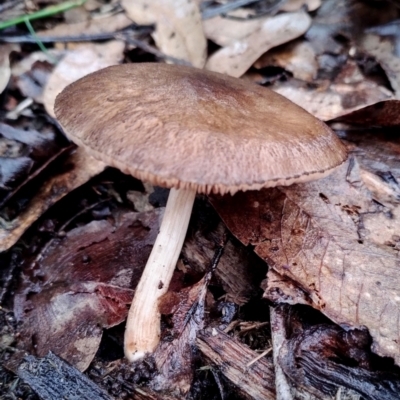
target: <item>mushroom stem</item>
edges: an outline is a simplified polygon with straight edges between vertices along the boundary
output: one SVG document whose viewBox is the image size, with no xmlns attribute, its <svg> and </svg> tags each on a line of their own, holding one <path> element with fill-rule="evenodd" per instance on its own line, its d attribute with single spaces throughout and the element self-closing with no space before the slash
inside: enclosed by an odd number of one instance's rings
<svg viewBox="0 0 400 400">
<path fill-rule="evenodd" d="M 196 194 L 196 190 L 171 189 L 159 233 L 138 285 L 129 311 L 124 339 L 125 355 L 131 362 L 140 360 L 148 353 L 153 353 L 159 343 L 160 335 L 160 315 L 158 307 L 159 298 L 167 292 L 186 234 Z"/>
</svg>

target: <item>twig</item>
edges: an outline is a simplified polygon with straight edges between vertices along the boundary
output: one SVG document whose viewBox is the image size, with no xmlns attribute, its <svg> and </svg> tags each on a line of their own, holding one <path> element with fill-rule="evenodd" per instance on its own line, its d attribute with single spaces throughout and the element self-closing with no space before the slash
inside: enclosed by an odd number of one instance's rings
<svg viewBox="0 0 400 400">
<path fill-rule="evenodd" d="M 237 21 L 245 21 L 252 20 L 260 18 L 262 18 L 267 15 L 271 16 L 276 14 L 279 10 L 279 7 L 287 1 L 288 0 L 277 0 L 276 2 L 272 4 L 268 7 L 260 10 L 255 14 L 253 15 L 249 15 L 245 17 L 241 17 L 227 14 L 221 15 L 224 17 L 223 18 L 232 20 Z"/>
<path fill-rule="evenodd" d="M 270 347 L 263 352 L 248 363 L 247 362 L 246 367 L 249 367 L 262 358 L 267 355 L 272 351 L 272 347 Z"/>
<path fill-rule="evenodd" d="M 123 40 L 130 44 L 135 46 L 147 52 L 156 56 L 156 57 L 170 61 L 175 64 L 182 65 L 191 66 L 191 63 L 185 60 L 180 59 L 170 56 L 163 53 L 154 47 L 142 41 L 132 37 L 133 36 L 123 33 L 125 32 L 115 33 L 113 38 Z"/>
<path fill-rule="evenodd" d="M 134 33 L 140 35 L 148 34 L 152 32 L 153 28 L 145 26 L 146 27 L 137 27 L 137 30 L 132 31 L 132 27 L 128 27 L 118 32 L 111 32 L 88 35 L 85 34 L 68 36 L 46 36 L 42 35 L 38 36 L 38 37 L 42 43 L 52 43 L 57 42 L 62 43 L 75 42 L 98 41 L 114 39 L 116 34 L 124 34 L 128 32 Z M 11 43 L 36 43 L 37 41 L 33 35 L 29 34 L 23 35 L 6 35 L 0 36 L 0 42 Z M 136 28 L 137 25 L 133 24 Z"/>
</svg>

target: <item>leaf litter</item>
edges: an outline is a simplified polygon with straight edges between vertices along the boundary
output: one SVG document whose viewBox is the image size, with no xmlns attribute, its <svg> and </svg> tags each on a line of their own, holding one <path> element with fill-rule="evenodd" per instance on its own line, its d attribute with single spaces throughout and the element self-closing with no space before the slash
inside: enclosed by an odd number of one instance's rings
<svg viewBox="0 0 400 400">
<path fill-rule="evenodd" d="M 115 5 L 90 2 L 45 25 L 40 21 L 32 22 L 42 38 L 59 35 L 64 43 L 73 25 L 75 35 L 106 35 L 113 39 L 120 29 L 130 30 L 131 22 L 152 26 L 153 33 L 137 46 L 125 34 L 103 44 L 50 45 L 49 55 L 61 60 L 54 69 L 46 56 L 39 52 L 36 60 L 29 46 L 16 47 L 10 65 L 4 64 L 11 77 L 3 93 L 3 107 L 12 123 L 1 121 L 7 129 L 21 127 L 41 112 L 50 118 L 55 96 L 65 85 L 97 68 L 122 62 L 176 58 L 203 67 L 254 80 L 284 94 L 323 120 L 332 120 L 354 155 L 347 165 L 325 180 L 300 186 L 263 191 L 252 202 L 252 192 L 244 196 L 242 202 L 229 211 L 231 221 L 237 214 L 246 216 L 246 227 L 239 219 L 234 223 L 251 236 L 244 239 L 271 266 L 262 285 L 266 297 L 274 303 L 309 304 L 351 331 L 365 325 L 372 337 L 364 349 L 368 355 L 370 343 L 377 353 L 399 359 L 396 342 L 397 289 L 395 269 L 398 263 L 399 237 L 398 137 L 393 133 L 364 132 L 372 126 L 389 127 L 398 126 L 397 37 L 392 34 L 399 13 L 395 3 L 318 1 L 257 2 L 201 22 L 200 3 L 203 16 L 210 7 L 208 2 L 196 1 L 180 4 L 164 1 L 121 2 L 125 10 L 119 13 Z M 205 387 L 217 398 L 242 398 L 274 398 L 272 358 L 266 356 L 256 361 L 258 354 L 249 347 L 266 351 L 265 342 L 257 328 L 265 320 L 241 321 L 257 309 L 268 310 L 268 304 L 259 299 L 259 286 L 266 275 L 266 266 L 228 234 L 224 226 L 214 215 L 206 224 L 194 222 L 176 270 L 170 298 L 173 309 L 164 319 L 164 336 L 157 359 L 132 368 L 117 360 L 108 366 L 97 356 L 88 369 L 90 377 L 118 398 L 134 393 L 135 398 L 201 397 Z M 135 285 L 117 268 L 109 269 L 105 282 L 87 277 L 78 282 L 61 273 L 52 281 L 55 259 L 63 255 L 65 272 L 84 266 L 82 274 L 101 251 L 75 261 L 69 246 L 61 250 L 62 243 L 83 242 L 95 232 L 102 240 L 77 249 L 77 258 L 84 251 L 108 243 L 110 256 L 115 251 L 113 241 L 124 217 L 113 218 L 108 206 L 93 208 L 92 219 L 60 235 L 45 216 L 59 205 L 61 198 L 103 170 L 105 166 L 91 159 L 78 149 L 67 159 L 67 151 L 56 164 L 41 159 L 43 171 L 32 154 L 42 148 L 40 143 L 27 143 L 2 135 L 0 143 L 1 190 L 6 197 L 15 191 L 2 223 L 0 243 L 3 251 L 17 244 L 0 257 L 7 262 L 4 274 L 15 264 L 16 255 L 38 225 L 43 230 L 35 235 L 52 235 L 52 240 L 40 250 L 36 264 L 23 264 L 27 275 L 20 275 L 16 266 L 6 279 L 1 297 L 19 282 L 14 312 L 22 325 L 19 346 L 30 352 L 44 355 L 51 346 L 83 371 L 103 342 L 114 343 Z M 297 365 L 279 355 L 279 364 L 308 371 L 302 378 L 286 369 L 286 373 L 295 377 L 290 383 L 299 397 L 320 398 L 322 387 L 330 387 L 329 396 L 349 385 L 345 377 L 372 367 L 361 363 L 343 371 L 340 364 L 327 364 L 324 346 L 341 346 L 342 330 L 331 323 L 339 333 L 329 337 L 332 328 L 305 329 L 299 338 L 286 336 L 283 347 L 298 355 Z M 50 311 L 57 304 L 77 311 L 72 318 L 64 321 L 77 335 L 57 331 L 65 339 L 65 347 L 45 339 L 48 332 L 41 334 L 36 348 L 35 324 L 46 316 L 49 326 L 58 327 Z M 109 188 L 109 195 L 130 210 L 122 212 L 129 220 L 132 210 L 147 210 L 145 215 L 157 214 L 151 199 L 158 196 L 158 189 L 150 195 L 135 188 L 130 194 Z M 202 278 L 223 235 L 229 235 L 223 254 L 206 290 Z M 185 311 L 199 301 L 206 307 L 197 323 Z M 310 346 L 296 353 L 299 343 L 313 343 L 315 336 L 324 338 L 320 354 Z M 332 372 L 318 379 L 318 371 L 303 363 L 309 359 Z M 353 390 L 368 396 L 368 386 L 359 374 Z M 39 139 L 44 130 L 27 127 L 25 138 Z M 365 339 L 360 336 L 348 344 L 350 353 Z M 40 188 L 35 187 L 35 170 L 43 180 Z M 187 347 L 200 349 L 200 360 Z M 361 131 L 348 130 L 349 124 L 357 124 Z M 212 41 L 207 55 L 205 37 Z M 73 299 L 83 298 L 81 309 Z M 203 210 L 197 222 L 210 213 Z M 381 387 L 376 398 L 385 398 Z M 37 196 L 26 195 L 25 186 Z M 246 366 L 253 361 L 257 372 Z M 122 254 L 115 256 L 123 264 Z"/>
</svg>

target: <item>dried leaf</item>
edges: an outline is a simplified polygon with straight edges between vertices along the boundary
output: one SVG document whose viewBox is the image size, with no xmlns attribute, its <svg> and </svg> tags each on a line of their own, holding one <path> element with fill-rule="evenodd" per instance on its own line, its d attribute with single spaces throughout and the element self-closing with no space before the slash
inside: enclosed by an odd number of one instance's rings
<svg viewBox="0 0 400 400">
<path fill-rule="evenodd" d="M 245 19 L 239 20 L 228 18 L 222 16 L 218 16 L 213 18 L 203 21 L 204 32 L 207 38 L 211 40 L 220 46 L 228 46 L 238 41 L 246 39 L 248 36 L 261 29 L 263 24 L 269 19 L 269 17 L 250 19 Z M 243 9 L 238 9 L 231 12 L 230 15 L 239 18 L 245 18 L 249 12 Z"/>
<path fill-rule="evenodd" d="M 306 6 L 308 11 L 314 11 L 318 9 L 321 5 L 321 0 L 287 0 L 289 1 L 285 1 L 281 8 L 280 7 L 281 11 L 291 12 L 300 10 L 302 7 Z"/>
<path fill-rule="evenodd" d="M 16 243 L 16 242 L 31 225 L 36 220 L 52 205 L 67 194 L 67 193 L 81 185 L 95 175 L 99 173 L 105 168 L 105 164 L 92 158 L 81 149 L 77 149 L 75 153 L 70 157 L 69 161 L 73 167 L 68 171 L 62 174 L 50 178 L 40 190 L 27 209 L 19 216 L 10 222 L 5 221 L 0 219 L 0 252 L 8 249 Z"/>
<path fill-rule="evenodd" d="M 16 85 L 24 96 L 34 99 L 36 102 L 43 103 L 42 97 L 44 88 L 53 70 L 53 65 L 46 61 L 36 61 L 31 65 L 31 69 L 17 76 L 13 73 L 15 77 L 15 83 Z"/>
<path fill-rule="evenodd" d="M 206 64 L 207 69 L 218 72 L 237 77 L 242 76 L 260 56 L 272 48 L 294 39 L 304 34 L 311 25 L 311 19 L 307 13 L 303 12 L 287 13 L 278 15 L 267 19 L 258 30 L 254 32 L 244 39 L 236 41 L 214 53 L 208 60 Z"/>
<path fill-rule="evenodd" d="M 11 71 L 9 57 L 11 52 L 19 50 L 19 46 L 14 44 L 5 44 L 0 46 L 0 95 L 4 91 L 8 84 L 9 80 L 11 76 Z"/>
<path fill-rule="evenodd" d="M 160 50 L 169 56 L 188 61 L 195 67 L 201 68 L 205 65 L 206 49 L 206 40 L 203 31 L 201 20 L 201 15 L 196 0 L 122 0 L 121 3 L 130 18 L 138 24 L 143 25 L 156 24 L 156 29 L 153 35 L 155 41 Z"/>
<path fill-rule="evenodd" d="M 379 102 L 336 118 L 329 122 L 343 122 L 356 125 L 361 125 L 365 128 L 374 127 L 391 127 L 400 126 L 400 100 L 388 100 Z"/>
<path fill-rule="evenodd" d="M 210 277 L 208 275 L 196 284 L 175 294 L 177 298 L 175 303 L 172 317 L 173 327 L 171 334 L 172 340 L 162 341 L 154 355 L 155 360 L 159 373 L 153 380 L 152 387 L 157 391 L 167 391 L 174 395 L 177 399 L 180 398 L 184 399 L 189 392 L 193 378 L 193 370 L 194 354 L 193 349 L 195 345 L 197 334 L 199 330 L 204 328 L 204 321 L 205 301 L 208 283 Z M 160 299 L 160 310 L 167 308 L 172 304 L 162 304 L 171 301 L 168 292 L 167 295 Z"/>
<path fill-rule="evenodd" d="M 90 73 L 112 65 L 118 64 L 122 59 L 124 47 L 124 43 L 120 41 L 111 41 L 104 44 L 85 44 L 73 50 L 69 51 L 56 67 L 49 79 L 43 93 L 43 102 L 47 112 L 52 116 L 55 117 L 53 109 L 56 96 L 69 84 L 77 80 Z"/>
<path fill-rule="evenodd" d="M 31 277 L 21 282 L 16 291 L 14 306 L 14 312 L 17 319 L 21 324 L 21 336 L 23 349 L 41 356 L 46 355 L 49 350 L 54 352 L 81 370 L 86 370 L 97 351 L 102 335 L 102 328 L 109 328 L 125 321 L 133 295 L 132 287 L 137 284 L 158 233 L 161 209 L 146 213 L 127 213 L 118 218 L 114 224 L 105 220 L 95 221 L 71 231 L 63 238 L 53 240 L 40 260 L 23 267 L 24 275 Z"/>
<path fill-rule="evenodd" d="M 394 48 L 389 38 L 377 36 L 377 35 L 370 34 L 365 36 L 361 45 L 364 50 L 378 61 L 386 73 L 393 89 L 394 89 L 396 98 L 400 98 L 400 58 L 394 54 Z"/>
<path fill-rule="evenodd" d="M 374 103 L 392 98 L 392 94 L 386 89 L 371 81 L 365 80 L 361 82 L 348 84 L 344 83 L 331 84 L 329 87 L 316 88 L 312 88 L 299 82 L 293 83 L 284 83 L 274 87 L 272 89 L 297 104 L 318 118 L 325 121 L 333 119 L 350 112 Z"/>
<path fill-rule="evenodd" d="M 124 13 L 118 13 L 120 14 L 111 15 L 101 18 L 92 19 L 87 21 L 70 24 L 65 23 L 56 25 L 54 28 L 36 32 L 38 36 L 63 36 L 67 37 L 72 35 L 74 36 L 83 35 L 94 35 L 108 33 L 112 33 L 125 28 L 132 24 L 132 20 L 128 18 Z"/>
<path fill-rule="evenodd" d="M 297 282 L 299 287 L 308 295 L 312 305 L 337 323 L 351 327 L 367 326 L 374 341 L 373 348 L 378 354 L 395 358 L 396 362 L 400 364 L 400 349 L 397 343 L 400 328 L 392 322 L 398 319 L 400 295 L 400 279 L 396 272 L 400 264 L 399 251 L 396 246 L 397 241 L 396 228 L 400 222 L 400 197 L 386 195 L 400 180 L 398 155 L 400 151 L 399 139 L 397 135 L 389 142 L 381 142 L 375 151 L 381 155 L 377 162 L 362 159 L 378 178 L 384 172 L 390 171 L 393 179 L 382 181 L 373 194 L 363 181 L 357 160 L 353 159 L 325 179 L 301 185 L 295 185 L 256 192 L 240 193 L 231 198 L 226 196 L 213 201 L 215 206 L 233 233 L 245 244 L 254 244 L 256 253 L 265 260 L 282 276 Z M 359 157 L 364 157 L 369 151 L 355 150 Z M 359 149 L 362 143 L 361 137 L 358 142 Z M 388 191 L 380 191 L 383 185 Z"/>
<path fill-rule="evenodd" d="M 295 78 L 309 82 L 313 82 L 317 75 L 318 69 L 318 64 L 316 59 L 316 55 L 311 45 L 305 41 L 297 41 L 281 48 L 272 50 L 263 55 L 255 62 L 254 66 L 259 69 L 269 66 L 277 66 L 283 68 L 292 73 Z"/>
</svg>

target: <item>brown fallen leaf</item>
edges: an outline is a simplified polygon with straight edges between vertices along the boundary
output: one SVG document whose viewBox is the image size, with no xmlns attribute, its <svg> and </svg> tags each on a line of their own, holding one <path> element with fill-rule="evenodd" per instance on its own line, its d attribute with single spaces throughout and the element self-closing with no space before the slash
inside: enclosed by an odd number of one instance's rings
<svg viewBox="0 0 400 400">
<path fill-rule="evenodd" d="M 105 164 L 94 159 L 82 150 L 78 148 L 73 155 L 68 159 L 72 166 L 71 169 L 59 175 L 54 176 L 48 180 L 33 199 L 28 207 L 16 218 L 10 222 L 0 219 L 0 252 L 8 249 L 15 244 L 22 235 L 31 225 L 35 221 L 52 205 L 72 190 L 87 182 L 90 178 L 104 170 Z"/>
<path fill-rule="evenodd" d="M 242 76 L 261 55 L 272 48 L 299 37 L 305 33 L 311 24 L 311 19 L 307 13 L 302 11 L 294 13 L 285 13 L 266 19 L 260 28 L 242 40 L 238 40 L 223 48 L 215 52 L 208 60 L 206 64 L 206 69 L 226 74 L 231 76 L 238 77 Z"/>
<path fill-rule="evenodd" d="M 75 49 L 68 51 L 64 58 L 59 62 L 48 80 L 43 93 L 43 102 L 47 112 L 55 118 L 53 109 L 56 96 L 69 84 L 77 80 L 90 73 L 109 66 L 117 64 L 122 60 L 124 47 L 123 41 L 110 41 L 103 44 L 98 44 L 86 43 Z"/>
<path fill-rule="evenodd" d="M 333 119 L 329 122 L 343 122 L 356 125 L 361 125 L 365 128 L 376 127 L 391 127 L 400 126 L 400 100 L 387 100 L 385 101 L 379 102 Z"/>
<path fill-rule="evenodd" d="M 201 16 L 198 5 L 195 0 L 122 0 L 121 3 L 130 18 L 136 23 L 140 25 L 148 25 L 155 24 L 156 28 L 153 36 L 156 43 L 160 50 L 168 56 L 172 56 L 178 59 L 189 61 L 194 67 L 201 68 L 204 66 L 206 55 L 206 48 L 207 44 L 203 31 L 201 20 Z"/>
<path fill-rule="evenodd" d="M 294 280 L 308 296 L 313 306 L 339 324 L 352 327 L 367 326 L 373 339 L 373 350 L 380 355 L 392 357 L 400 364 L 400 349 L 398 345 L 399 327 L 392 321 L 397 321 L 399 314 L 400 290 L 400 278 L 396 272 L 400 265 L 399 251 L 396 246 L 397 235 L 394 227 L 400 224 L 400 201 L 394 196 L 389 197 L 383 192 L 384 204 L 379 203 L 380 187 L 373 193 L 364 183 L 357 158 L 351 160 L 325 179 L 305 184 L 238 194 L 232 197 L 214 198 L 213 203 L 231 231 L 245 244 L 255 245 L 255 252 L 282 276 Z M 389 142 L 374 142 L 380 157 L 377 163 L 367 162 L 377 176 L 383 171 L 390 171 L 396 183 L 400 181 L 398 155 L 400 151 L 400 144 L 398 135 Z M 381 180 L 381 186 L 391 186 L 393 179 Z M 355 153 L 360 157 L 369 152 L 355 149 Z M 358 145 L 363 144 L 360 138 Z"/>
<path fill-rule="evenodd" d="M 14 304 L 14 313 L 21 326 L 21 340 L 19 347 L 38 356 L 44 356 L 50 351 L 54 352 L 82 371 L 88 367 L 98 349 L 102 334 L 102 329 L 114 326 L 125 320 L 133 294 L 133 288 L 138 282 L 158 232 L 162 208 L 145 213 L 126 213 L 118 217 L 114 224 L 105 220 L 95 221 L 71 231 L 63 238 L 53 240 L 39 260 L 23 267 L 25 279 L 17 287 Z"/>
<path fill-rule="evenodd" d="M 153 380 L 151 387 L 157 391 L 164 391 L 175 396 L 176 399 L 185 399 L 190 389 L 193 378 L 193 364 L 195 355 L 193 351 L 198 331 L 204 328 L 204 322 L 205 302 L 208 284 L 210 279 L 210 274 L 208 274 L 196 284 L 179 292 L 174 294 L 176 298 L 171 303 L 171 297 L 172 293 L 168 292 L 160 301 L 160 310 L 172 314 L 172 318 L 173 328 L 170 334 L 169 340 L 163 340 L 158 347 L 154 355 L 155 362 L 159 373 Z M 168 306 L 173 308 L 167 311 Z"/>
</svg>

